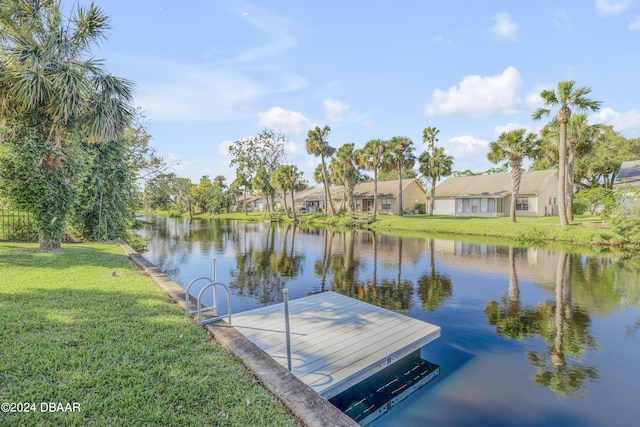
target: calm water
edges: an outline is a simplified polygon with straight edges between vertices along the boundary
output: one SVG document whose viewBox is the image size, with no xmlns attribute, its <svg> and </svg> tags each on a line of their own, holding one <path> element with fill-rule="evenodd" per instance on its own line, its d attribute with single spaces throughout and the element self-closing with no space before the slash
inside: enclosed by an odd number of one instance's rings
<svg viewBox="0 0 640 427">
<path fill-rule="evenodd" d="M 346 233 L 255 223 L 174 220 L 165 218 L 146 218 L 149 222 L 143 232 L 153 239 L 146 257 L 184 287 L 194 277 L 211 274 L 211 257 L 217 257 L 217 280 L 231 285 L 233 313 L 282 301 L 282 288 L 288 288 L 292 299 L 323 290 L 333 290 L 441 326 L 442 336 L 421 350 L 421 357 L 442 367 L 440 375 L 373 423 L 377 426 L 530 426 L 551 425 L 574 426 L 636 426 L 640 417 L 640 260 L 637 255 L 625 259 L 618 256 L 595 256 L 552 249 L 526 248 L 487 243 L 474 243 L 426 237 L 403 237 L 360 231 Z"/>
</svg>

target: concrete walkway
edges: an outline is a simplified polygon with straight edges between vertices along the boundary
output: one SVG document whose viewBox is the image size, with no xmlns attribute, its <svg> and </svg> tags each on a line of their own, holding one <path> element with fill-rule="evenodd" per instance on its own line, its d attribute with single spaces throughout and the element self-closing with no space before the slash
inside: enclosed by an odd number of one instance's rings
<svg viewBox="0 0 640 427">
<path fill-rule="evenodd" d="M 221 320 L 204 326 L 213 337 L 217 341 L 232 354 L 241 359 L 246 367 L 251 371 L 264 387 L 277 397 L 305 426 L 316 427 L 337 426 L 354 427 L 358 424 L 323 398 L 257 346 L 251 342 L 225 321 Z M 127 256 L 157 283 L 182 309 L 186 311 L 185 293 L 183 288 L 168 277 L 158 268 L 126 244 L 119 244 Z M 191 301 L 194 306 L 196 301 L 191 296 Z"/>
</svg>

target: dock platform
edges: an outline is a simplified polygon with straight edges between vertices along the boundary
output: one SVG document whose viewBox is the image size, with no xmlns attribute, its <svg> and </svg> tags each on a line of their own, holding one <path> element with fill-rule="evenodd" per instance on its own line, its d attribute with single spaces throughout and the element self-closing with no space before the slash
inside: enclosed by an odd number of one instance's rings
<svg viewBox="0 0 640 427">
<path fill-rule="evenodd" d="M 351 387 L 439 337 L 440 327 L 333 292 L 325 292 L 289 301 L 292 373 L 322 396 L 328 399 Z M 283 302 L 233 315 L 233 327 L 286 368 L 287 361 L 284 311 Z"/>
</svg>

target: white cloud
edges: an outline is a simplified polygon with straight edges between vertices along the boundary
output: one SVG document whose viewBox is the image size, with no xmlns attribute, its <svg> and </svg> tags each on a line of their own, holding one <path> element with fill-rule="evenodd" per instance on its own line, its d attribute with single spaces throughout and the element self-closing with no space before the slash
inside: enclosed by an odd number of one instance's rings
<svg viewBox="0 0 640 427">
<path fill-rule="evenodd" d="M 432 39 L 434 43 L 439 44 L 452 45 L 453 43 L 453 41 L 449 38 L 443 35 L 438 35 L 440 36 L 437 36 Z"/>
<path fill-rule="evenodd" d="M 511 15 L 507 13 L 497 13 L 494 18 L 496 22 L 491 29 L 491 31 L 498 39 L 502 39 L 506 40 L 515 41 L 517 40 L 517 32 L 519 27 L 517 23 L 513 22 Z"/>
<path fill-rule="evenodd" d="M 633 0 L 596 0 L 596 10 L 601 13 L 610 15 L 617 14 L 621 13 L 627 10 L 630 6 Z"/>
<path fill-rule="evenodd" d="M 640 18 L 637 18 L 637 19 L 633 21 L 628 25 L 628 29 L 634 31 L 640 31 Z"/>
<path fill-rule="evenodd" d="M 454 159 L 454 170 L 464 170 L 469 169 L 477 172 L 489 169 L 491 165 L 486 158 L 489 146 L 489 142 L 484 140 L 475 138 L 471 136 L 464 135 L 455 137 L 450 139 L 444 143 L 445 151 L 448 155 L 452 155 Z"/>
<path fill-rule="evenodd" d="M 566 30 L 573 30 L 573 23 L 567 11 L 561 8 L 554 8 L 553 15 L 552 19 L 555 27 L 559 29 Z"/>
<path fill-rule="evenodd" d="M 259 124 L 262 127 L 283 131 L 288 136 L 305 136 L 309 130 L 316 126 L 308 120 L 302 113 L 284 109 L 280 107 L 274 107 L 266 111 L 258 114 Z"/>
<path fill-rule="evenodd" d="M 449 115 L 458 114 L 472 116 L 486 116 L 494 114 L 517 114 L 522 107 L 522 100 L 518 97 L 517 92 L 522 82 L 520 74 L 514 67 L 510 66 L 501 75 L 483 77 L 477 75 L 465 76 L 458 86 L 453 86 L 447 91 L 439 89 L 434 90 L 431 101 L 427 104 L 425 112 L 426 116 Z"/>
<path fill-rule="evenodd" d="M 620 113 L 610 108 L 604 108 L 598 112 L 589 116 L 589 122 L 593 124 L 596 123 L 602 123 L 613 126 L 614 130 L 619 132 L 629 138 L 637 138 L 640 133 L 640 111 L 634 110 L 627 111 L 626 113 Z"/>
<path fill-rule="evenodd" d="M 520 124 L 521 123 L 514 122 L 510 122 L 505 125 L 498 125 L 494 127 L 494 134 L 497 138 L 498 137 L 504 132 L 508 132 L 519 129 L 525 128 L 529 132 L 534 133 L 538 132 L 529 128 L 529 126 Z"/>
<path fill-rule="evenodd" d="M 324 103 L 326 117 L 329 121 L 336 122 L 343 122 L 349 113 L 350 107 L 349 105 L 337 100 L 331 99 L 326 99 Z"/>
</svg>

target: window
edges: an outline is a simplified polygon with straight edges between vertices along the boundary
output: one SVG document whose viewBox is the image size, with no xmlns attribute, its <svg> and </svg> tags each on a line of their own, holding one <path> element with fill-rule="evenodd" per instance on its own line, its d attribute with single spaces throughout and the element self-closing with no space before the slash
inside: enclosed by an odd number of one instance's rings
<svg viewBox="0 0 640 427">
<path fill-rule="evenodd" d="M 504 199 L 497 199 L 497 205 L 496 212 L 499 213 L 503 213 L 504 211 Z"/>
<path fill-rule="evenodd" d="M 478 199 L 471 199 L 471 212 L 474 213 L 478 213 L 478 209 L 479 201 Z"/>
<path fill-rule="evenodd" d="M 525 197 L 521 198 L 522 197 L 518 197 L 516 200 L 516 210 L 525 211 L 529 210 L 529 199 Z"/>
<path fill-rule="evenodd" d="M 381 206 L 382 210 L 391 210 L 392 203 L 392 199 L 382 199 L 381 202 Z"/>
<path fill-rule="evenodd" d="M 487 212 L 491 213 L 495 212 L 495 199 L 488 199 L 488 201 Z"/>
</svg>

